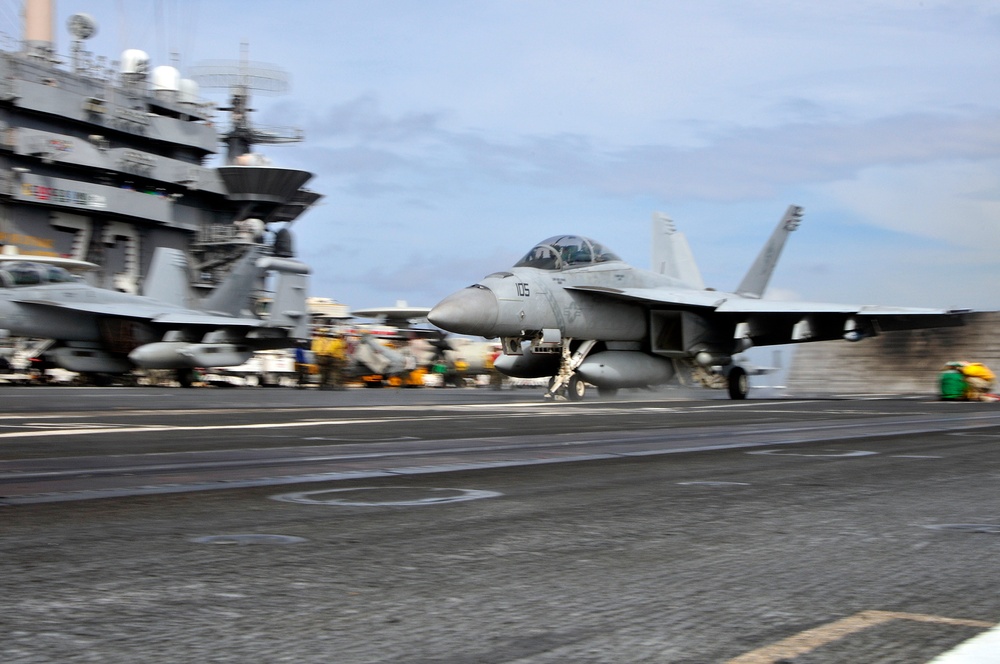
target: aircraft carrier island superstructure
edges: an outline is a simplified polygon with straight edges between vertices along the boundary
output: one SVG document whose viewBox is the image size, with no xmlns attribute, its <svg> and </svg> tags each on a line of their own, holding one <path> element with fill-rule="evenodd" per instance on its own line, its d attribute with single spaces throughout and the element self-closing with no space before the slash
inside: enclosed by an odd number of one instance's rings
<svg viewBox="0 0 1000 664">
<path fill-rule="evenodd" d="M 125 50 L 119 62 L 111 63 L 84 50 L 85 41 L 97 28 L 90 16 L 78 14 L 70 18 L 71 54 L 66 60 L 55 55 L 51 0 L 26 0 L 24 38 L 20 50 L 0 50 L 0 241 L 27 254 L 64 256 L 98 263 L 97 285 L 137 293 L 156 246 L 178 248 L 188 253 L 193 285 L 211 287 L 249 246 L 274 230 L 280 232 L 322 196 L 303 187 L 312 176 L 308 171 L 275 167 L 250 149 L 254 144 L 300 141 L 299 132 L 260 132 L 249 123 L 249 90 L 271 87 L 272 91 L 285 84 L 278 71 L 237 65 L 202 67 L 202 83 L 230 88 L 229 128 L 216 127 L 215 106 L 198 98 L 199 83 L 170 66 L 151 67 L 145 52 Z M 216 156 L 224 165 L 208 165 Z"/>
</svg>

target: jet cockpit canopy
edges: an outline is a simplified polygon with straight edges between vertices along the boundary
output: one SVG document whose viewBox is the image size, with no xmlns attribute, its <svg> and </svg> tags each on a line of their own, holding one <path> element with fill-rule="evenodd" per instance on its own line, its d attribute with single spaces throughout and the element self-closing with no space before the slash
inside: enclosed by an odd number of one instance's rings
<svg viewBox="0 0 1000 664">
<path fill-rule="evenodd" d="M 621 261 L 620 257 L 600 244 L 586 237 L 570 235 L 552 237 L 542 241 L 530 250 L 514 267 L 530 267 L 549 270 L 557 270 L 569 267 L 579 267 L 584 265 L 615 261 Z"/>
<path fill-rule="evenodd" d="M 81 281 L 78 277 L 61 267 L 26 261 L 5 261 L 0 264 L 0 287 L 12 287 L 60 283 L 75 283 Z"/>
</svg>

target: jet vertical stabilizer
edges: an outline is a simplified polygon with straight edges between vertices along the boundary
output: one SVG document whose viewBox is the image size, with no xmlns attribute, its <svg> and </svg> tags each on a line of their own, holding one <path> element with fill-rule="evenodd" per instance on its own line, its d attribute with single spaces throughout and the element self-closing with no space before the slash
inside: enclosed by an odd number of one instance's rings
<svg viewBox="0 0 1000 664">
<path fill-rule="evenodd" d="M 672 219 L 664 213 L 657 212 L 652 215 L 652 265 L 653 271 L 677 280 L 690 287 L 700 290 L 705 290 L 704 282 L 685 236 L 677 230 Z"/>
<path fill-rule="evenodd" d="M 269 310 L 268 327 L 290 328 L 287 336 L 298 339 L 308 339 L 310 335 L 309 328 L 309 314 L 307 306 L 308 275 L 311 269 L 306 265 L 296 260 L 284 258 L 265 257 L 258 260 L 257 265 L 260 269 L 267 271 L 276 271 L 278 275 L 272 303 Z"/>
<path fill-rule="evenodd" d="M 193 300 L 188 271 L 188 264 L 185 254 L 180 250 L 164 247 L 158 247 L 154 253 L 150 269 L 143 282 L 142 295 L 183 307 L 189 307 Z"/>
<path fill-rule="evenodd" d="M 262 286 L 263 273 L 256 263 L 261 256 L 261 247 L 254 246 L 235 264 L 231 271 L 215 289 L 204 300 L 201 308 L 209 312 L 235 316 L 245 315 L 253 309 L 253 298 L 255 294 Z"/>
<path fill-rule="evenodd" d="M 737 294 L 750 298 L 761 298 L 766 289 L 789 233 L 795 230 L 801 222 L 803 214 L 803 208 L 795 205 L 790 205 L 776 228 L 736 290 Z"/>
</svg>

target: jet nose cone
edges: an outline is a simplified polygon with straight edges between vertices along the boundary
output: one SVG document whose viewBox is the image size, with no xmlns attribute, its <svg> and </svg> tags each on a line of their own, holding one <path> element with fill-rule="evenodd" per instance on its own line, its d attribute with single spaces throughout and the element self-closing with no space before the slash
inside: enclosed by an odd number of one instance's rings
<svg viewBox="0 0 1000 664">
<path fill-rule="evenodd" d="M 428 315 L 428 320 L 433 324 L 443 329 L 454 333 L 488 337 L 493 336 L 493 329 L 497 321 L 499 310 L 498 300 L 492 291 L 482 286 L 473 286 L 452 294 L 433 307 Z"/>
</svg>

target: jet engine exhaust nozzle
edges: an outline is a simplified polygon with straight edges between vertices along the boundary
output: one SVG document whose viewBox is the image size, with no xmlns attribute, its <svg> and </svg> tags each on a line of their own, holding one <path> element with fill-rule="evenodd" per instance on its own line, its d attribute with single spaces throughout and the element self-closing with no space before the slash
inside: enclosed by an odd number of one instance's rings
<svg viewBox="0 0 1000 664">
<path fill-rule="evenodd" d="M 499 314 L 499 303 L 494 293 L 486 287 L 473 286 L 451 294 L 432 308 L 428 315 L 428 320 L 436 326 L 453 333 L 487 337 L 495 336 L 494 330 Z"/>
</svg>

